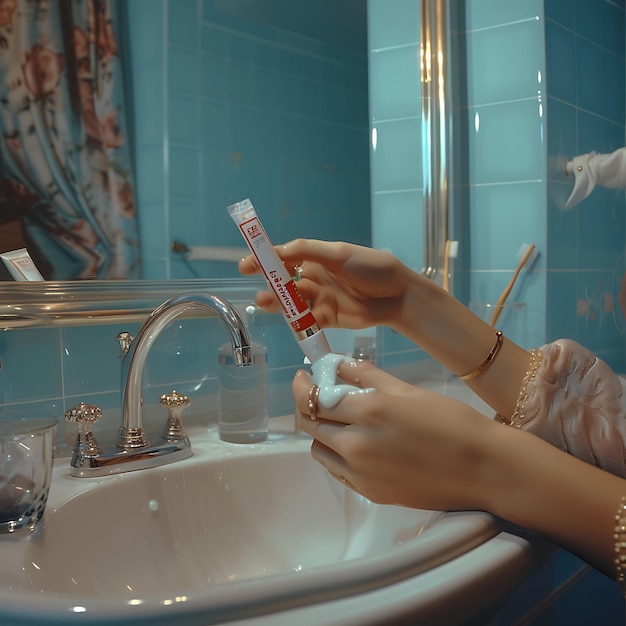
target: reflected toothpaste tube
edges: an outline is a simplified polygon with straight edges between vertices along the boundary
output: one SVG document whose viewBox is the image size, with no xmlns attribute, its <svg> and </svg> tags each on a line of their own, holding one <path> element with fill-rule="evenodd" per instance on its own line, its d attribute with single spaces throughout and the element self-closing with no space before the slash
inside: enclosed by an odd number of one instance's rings
<svg viewBox="0 0 626 626">
<path fill-rule="evenodd" d="M 44 279 L 33 262 L 26 248 L 16 250 L 2 253 L 1 252 L 0 257 L 11 274 L 15 281 L 25 282 L 26 281 L 43 281 Z"/>
<path fill-rule="evenodd" d="M 239 229 L 250 250 L 254 255 L 265 276 L 268 284 L 275 294 L 282 307 L 284 316 L 295 335 L 303 352 L 310 362 L 314 363 L 323 356 L 331 352 L 327 339 L 308 306 L 301 296 L 293 278 L 289 275 L 262 225 L 250 200 L 246 199 L 228 206 L 228 212 Z"/>
</svg>

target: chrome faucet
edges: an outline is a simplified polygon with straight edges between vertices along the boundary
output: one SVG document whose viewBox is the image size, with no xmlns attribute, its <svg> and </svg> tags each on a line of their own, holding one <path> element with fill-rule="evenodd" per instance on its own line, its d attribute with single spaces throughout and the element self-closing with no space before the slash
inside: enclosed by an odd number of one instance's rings
<svg viewBox="0 0 626 626">
<path fill-rule="evenodd" d="M 184 313 L 191 311 L 203 311 L 216 315 L 223 323 L 230 335 L 236 365 L 243 366 L 252 364 L 249 331 L 234 306 L 226 300 L 210 293 L 189 293 L 172 298 L 155 309 L 150 315 L 130 343 L 122 362 L 122 420 L 117 444 L 104 448 L 97 445 L 90 429 L 95 420 L 93 409 L 88 414 L 79 407 L 66 411 L 66 420 L 79 422 L 80 437 L 92 439 L 94 443 L 85 453 L 75 448 L 70 472 L 74 476 L 97 476 L 153 467 L 189 457 L 192 453 L 190 441 L 182 428 L 179 436 L 163 436 L 160 442 L 152 444 L 148 441 L 142 415 L 141 384 L 145 361 L 152 345 L 165 326 Z M 162 404 L 182 411 L 180 397 L 174 391 L 172 396 L 164 396 Z"/>
</svg>

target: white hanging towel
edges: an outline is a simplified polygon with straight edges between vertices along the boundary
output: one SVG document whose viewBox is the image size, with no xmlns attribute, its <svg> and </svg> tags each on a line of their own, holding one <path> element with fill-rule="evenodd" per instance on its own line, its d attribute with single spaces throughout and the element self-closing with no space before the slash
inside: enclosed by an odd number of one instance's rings
<svg viewBox="0 0 626 626">
<path fill-rule="evenodd" d="M 615 189 L 626 188 L 626 148 L 621 148 L 610 154 L 600 154 L 593 151 L 589 153 L 575 157 L 566 163 L 566 172 L 569 177 L 572 173 L 575 177 L 574 187 L 565 205 L 566 210 L 571 208 L 589 196 L 596 185 Z"/>
</svg>

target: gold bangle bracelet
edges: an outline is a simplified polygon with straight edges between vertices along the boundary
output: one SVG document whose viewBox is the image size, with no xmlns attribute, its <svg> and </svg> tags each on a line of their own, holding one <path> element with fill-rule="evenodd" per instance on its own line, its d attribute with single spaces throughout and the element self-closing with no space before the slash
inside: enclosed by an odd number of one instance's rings
<svg viewBox="0 0 626 626">
<path fill-rule="evenodd" d="M 615 557 L 614 561 L 616 569 L 616 580 L 620 583 L 624 583 L 626 576 L 626 497 L 622 497 L 620 503 L 618 510 L 615 516 L 614 545 Z"/>
<path fill-rule="evenodd" d="M 471 380 L 486 370 L 493 362 L 496 358 L 503 344 L 503 333 L 499 329 L 496 333 L 496 340 L 492 349 L 485 360 L 474 370 L 466 374 L 459 376 L 459 380 L 466 381 Z"/>
</svg>

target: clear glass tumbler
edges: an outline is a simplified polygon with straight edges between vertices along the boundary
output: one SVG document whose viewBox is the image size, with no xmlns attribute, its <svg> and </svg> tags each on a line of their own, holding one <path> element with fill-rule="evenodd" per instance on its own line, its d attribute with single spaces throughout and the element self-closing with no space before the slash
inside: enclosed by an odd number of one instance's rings
<svg viewBox="0 0 626 626">
<path fill-rule="evenodd" d="M 0 410 L 0 533 L 12 533 L 22 529 L 34 530 L 46 507 L 51 480 L 57 419 L 51 416 L 47 416 Z"/>
<path fill-rule="evenodd" d="M 242 367 L 235 365 L 230 344 L 222 346 L 218 352 L 218 428 L 220 439 L 233 443 L 251 443 L 266 440 L 268 432 L 267 348 L 252 341 L 252 365 Z"/>
</svg>

